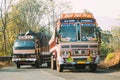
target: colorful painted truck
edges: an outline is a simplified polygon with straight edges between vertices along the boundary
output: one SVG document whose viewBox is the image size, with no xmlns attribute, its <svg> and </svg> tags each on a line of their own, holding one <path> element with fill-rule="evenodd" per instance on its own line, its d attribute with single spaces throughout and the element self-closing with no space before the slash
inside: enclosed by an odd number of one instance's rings
<svg viewBox="0 0 120 80">
<path fill-rule="evenodd" d="M 50 36 L 41 32 L 38 32 L 36 33 L 30 30 L 28 31 L 24 34 L 20 34 L 15 41 L 13 47 L 13 56 L 12 61 L 16 63 L 18 69 L 19 68 L 20 68 L 21 65 L 30 65 L 38 68 L 40 64 L 41 65 L 43 63 L 47 63 L 49 67 L 51 63 L 50 64 L 51 59 L 50 61 L 51 57 L 51 53 L 50 55 L 49 50 L 48 41 L 50 40 Z"/>
<path fill-rule="evenodd" d="M 76 70 L 77 69 L 85 69 L 87 65 L 89 67 L 90 71 L 96 71 L 97 65 L 99 63 L 100 55 L 100 42 L 101 44 L 99 28 L 97 26 L 96 20 L 91 13 L 71 13 L 69 14 L 62 14 L 60 19 L 58 19 L 58 20 L 55 27 L 53 34 L 49 42 L 50 50 L 51 55 L 52 53 L 51 60 L 51 67 L 52 69 L 56 69 L 60 72 L 62 72 L 65 68 L 65 66 L 74 66 Z"/>
</svg>

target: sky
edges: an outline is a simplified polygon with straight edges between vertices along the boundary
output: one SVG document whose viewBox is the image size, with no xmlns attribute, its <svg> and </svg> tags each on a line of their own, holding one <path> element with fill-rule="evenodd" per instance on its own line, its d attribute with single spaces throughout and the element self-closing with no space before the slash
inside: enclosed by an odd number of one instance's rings
<svg viewBox="0 0 120 80">
<path fill-rule="evenodd" d="M 73 9 L 72 12 L 80 12 L 84 10 L 85 9 L 89 10 L 91 12 L 97 17 L 110 16 L 111 18 L 111 16 L 115 18 L 119 16 L 120 18 L 120 5 L 119 7 L 120 3 L 120 0 L 68 0 L 71 1 L 72 9 Z"/>
<path fill-rule="evenodd" d="M 105 30 L 110 29 L 110 27 L 115 26 L 119 26 L 120 24 L 120 19 L 118 21 L 118 18 L 120 18 L 120 6 L 119 7 L 120 3 L 120 0 L 67 0 L 65 1 L 69 1 L 71 2 L 72 10 L 72 11 L 70 12 L 75 13 L 83 12 L 85 9 L 91 12 L 92 12 L 98 23 L 101 28 Z"/>
</svg>

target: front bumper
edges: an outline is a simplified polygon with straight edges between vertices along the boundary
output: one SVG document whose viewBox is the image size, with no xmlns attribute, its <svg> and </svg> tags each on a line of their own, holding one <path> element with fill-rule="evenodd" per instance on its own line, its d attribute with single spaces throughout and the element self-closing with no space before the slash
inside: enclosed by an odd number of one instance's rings
<svg viewBox="0 0 120 80">
<path fill-rule="evenodd" d="M 12 58 L 12 61 L 16 63 L 16 64 L 25 65 L 29 65 L 37 63 L 36 62 L 36 58 Z"/>
<path fill-rule="evenodd" d="M 98 63 L 92 62 L 88 62 L 80 61 L 82 62 L 77 62 L 65 63 L 60 64 L 63 65 L 67 66 L 68 64 L 68 66 L 73 65 L 87 65 L 96 64 Z"/>
<path fill-rule="evenodd" d="M 59 64 L 64 65 L 85 65 L 98 64 L 100 60 L 99 54 L 98 56 L 94 57 L 96 58 L 91 58 L 88 56 L 86 56 L 82 57 L 84 56 L 78 57 L 71 57 L 71 60 L 70 58 L 68 62 L 67 60 L 62 58 L 63 57 L 59 57 L 58 61 L 59 59 Z M 67 59 L 68 59 L 68 58 L 67 57 Z"/>
<path fill-rule="evenodd" d="M 63 66 L 69 67 L 74 66 L 72 67 L 77 66 L 87 66 L 94 65 L 98 65 L 95 63 L 83 64 L 70 64 L 66 63 L 68 64 L 64 63 L 66 64 L 60 64 Z"/>
</svg>

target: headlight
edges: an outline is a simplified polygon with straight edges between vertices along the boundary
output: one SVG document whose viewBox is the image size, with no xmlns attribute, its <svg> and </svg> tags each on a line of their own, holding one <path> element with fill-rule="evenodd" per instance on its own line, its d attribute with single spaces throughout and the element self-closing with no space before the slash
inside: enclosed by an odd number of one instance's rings
<svg viewBox="0 0 120 80">
<path fill-rule="evenodd" d="M 91 53 L 94 58 L 97 54 L 97 50 L 91 50 Z"/>
<path fill-rule="evenodd" d="M 37 56 L 35 55 L 31 55 L 32 58 L 33 56 L 33 58 Z"/>
<path fill-rule="evenodd" d="M 72 55 L 78 56 L 79 55 L 89 55 L 89 50 L 88 49 L 84 50 L 80 49 L 77 49 L 72 51 Z"/>
<path fill-rule="evenodd" d="M 15 58 L 18 56 L 14 55 L 11 57 Z"/>
<path fill-rule="evenodd" d="M 73 62 L 73 58 L 71 58 L 71 52 L 69 51 L 62 51 L 62 58 L 63 62 L 69 62 L 67 63 L 72 62 Z"/>
<path fill-rule="evenodd" d="M 71 55 L 69 51 L 63 51 L 61 52 L 63 57 L 69 57 Z"/>
</svg>

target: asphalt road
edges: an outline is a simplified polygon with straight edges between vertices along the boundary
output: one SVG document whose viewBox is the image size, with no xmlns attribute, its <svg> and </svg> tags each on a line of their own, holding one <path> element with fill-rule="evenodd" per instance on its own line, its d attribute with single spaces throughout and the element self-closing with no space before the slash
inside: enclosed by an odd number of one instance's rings
<svg viewBox="0 0 120 80">
<path fill-rule="evenodd" d="M 67 69 L 60 73 L 55 70 L 51 70 L 51 69 L 46 67 L 42 67 L 38 69 L 33 68 L 30 66 L 22 66 L 22 68 L 21 69 L 17 69 L 14 65 L 13 67 L 5 67 L 0 69 L 0 80 L 120 80 L 120 70 L 109 70 L 97 69 L 97 71 L 93 73 L 94 72 L 90 72 L 87 70 L 73 70 L 75 69 L 67 70 Z"/>
</svg>

